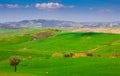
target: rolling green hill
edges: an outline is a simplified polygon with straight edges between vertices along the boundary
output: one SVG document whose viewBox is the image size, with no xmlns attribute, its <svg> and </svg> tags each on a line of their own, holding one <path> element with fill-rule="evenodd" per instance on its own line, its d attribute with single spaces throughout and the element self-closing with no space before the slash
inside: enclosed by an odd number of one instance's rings
<svg viewBox="0 0 120 76">
<path fill-rule="evenodd" d="M 51 57 L 52 54 L 57 53 L 63 53 L 61 54 L 72 52 L 76 53 L 79 52 L 91 52 L 95 54 L 105 54 L 107 55 L 118 54 L 119 56 L 120 52 L 120 34 L 99 33 L 87 32 L 89 33 L 72 32 L 62 33 L 46 38 L 44 38 L 32 41 L 31 40 L 34 34 L 35 33 L 39 32 L 34 30 L 34 31 L 29 32 L 29 31 L 22 33 L 23 34 L 17 32 L 13 36 L 13 33 L 9 33 L 9 35 L 8 36 L 6 31 L 6 36 L 0 37 L 0 76 L 46 76 L 68 76 L 66 75 L 73 76 L 118 76 L 120 75 L 119 70 L 120 70 L 119 63 L 120 63 L 119 58 L 115 58 L 109 57 L 111 58 L 103 57 L 90 57 L 70 58 L 55 58 Z M 33 59 L 29 60 L 22 60 L 18 67 L 18 72 L 16 73 L 13 72 L 13 67 L 9 66 L 8 62 L 8 58 L 12 56 L 21 56 L 26 59 L 30 57 Z M 28 32 L 32 34 L 32 35 L 23 35 L 27 33 L 28 34 Z M 50 59 L 45 59 L 48 58 Z"/>
<path fill-rule="evenodd" d="M 101 46 L 106 46 L 102 48 L 106 48 L 108 46 L 114 46 L 118 45 L 119 47 L 120 40 L 119 42 L 120 38 L 120 35 L 116 34 L 111 34 L 95 33 L 81 33 L 77 32 L 75 33 L 67 33 L 59 34 L 59 35 L 47 38 L 45 38 L 33 41 L 24 42 L 20 44 L 5 46 L 4 49 L 10 49 L 8 50 L 12 49 L 18 51 L 23 51 L 22 49 L 26 48 L 26 52 L 28 50 L 33 50 L 35 52 L 47 53 L 47 52 L 51 53 L 58 52 L 66 53 L 64 52 L 83 52 L 88 51 Z"/>
<path fill-rule="evenodd" d="M 66 33 L 58 34 L 58 35 L 47 38 L 45 38 L 33 41 L 29 41 L 29 38 L 19 38 L 18 36 L 18 39 L 23 39 L 23 42 L 18 43 L 11 45 L 10 45 L 6 43 L 7 45 L 0 47 L 0 52 L 11 53 L 12 55 L 16 55 L 15 52 L 17 53 L 22 52 L 24 54 L 28 53 L 42 55 L 40 54 L 45 55 L 50 55 L 57 52 L 59 53 L 76 52 L 86 52 L 90 51 L 94 53 L 101 54 L 118 54 L 120 53 L 119 49 L 120 43 L 120 35 L 118 34 L 113 34 L 97 33 L 88 32 L 90 33 L 83 33 L 75 32 L 73 33 Z M 13 54 L 12 53 L 13 51 Z M 10 54 L 9 55 L 10 57 Z"/>
</svg>

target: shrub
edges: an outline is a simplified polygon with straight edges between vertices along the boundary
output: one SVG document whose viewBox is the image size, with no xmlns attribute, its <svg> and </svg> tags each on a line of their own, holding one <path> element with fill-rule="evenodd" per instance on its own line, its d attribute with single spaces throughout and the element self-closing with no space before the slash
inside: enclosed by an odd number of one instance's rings
<svg viewBox="0 0 120 76">
<path fill-rule="evenodd" d="M 17 70 L 17 66 L 20 62 L 21 61 L 21 57 L 17 56 L 13 56 L 9 58 L 9 62 L 10 66 L 13 66 L 14 68 L 14 72 L 18 71 Z"/>
<path fill-rule="evenodd" d="M 93 56 L 93 53 L 91 52 L 87 52 L 86 55 L 89 56 Z"/>
<path fill-rule="evenodd" d="M 69 53 L 64 54 L 64 57 L 71 57 L 75 54 L 71 52 Z"/>
</svg>

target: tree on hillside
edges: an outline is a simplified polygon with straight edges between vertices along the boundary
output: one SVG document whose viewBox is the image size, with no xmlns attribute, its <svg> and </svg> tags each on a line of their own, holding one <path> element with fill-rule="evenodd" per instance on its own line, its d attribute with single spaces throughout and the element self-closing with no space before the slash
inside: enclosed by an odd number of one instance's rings
<svg viewBox="0 0 120 76">
<path fill-rule="evenodd" d="M 14 68 L 14 72 L 18 71 L 17 70 L 17 65 L 20 63 L 21 59 L 21 58 L 17 56 L 13 56 L 9 58 L 9 62 L 10 66 L 13 66 Z"/>
</svg>

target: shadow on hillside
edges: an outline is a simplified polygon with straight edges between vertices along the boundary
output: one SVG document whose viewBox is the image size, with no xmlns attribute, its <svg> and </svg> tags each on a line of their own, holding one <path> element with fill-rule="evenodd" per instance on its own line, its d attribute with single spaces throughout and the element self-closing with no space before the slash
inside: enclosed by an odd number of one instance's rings
<svg viewBox="0 0 120 76">
<path fill-rule="evenodd" d="M 89 32 L 87 33 L 82 33 L 81 36 L 89 36 L 100 35 L 102 33 L 99 33 Z"/>
<path fill-rule="evenodd" d="M 101 33 L 97 33 L 91 32 L 88 32 L 84 33 L 74 33 L 76 37 L 77 36 L 83 36 L 81 37 L 86 36 L 93 36 L 103 34 Z"/>
</svg>

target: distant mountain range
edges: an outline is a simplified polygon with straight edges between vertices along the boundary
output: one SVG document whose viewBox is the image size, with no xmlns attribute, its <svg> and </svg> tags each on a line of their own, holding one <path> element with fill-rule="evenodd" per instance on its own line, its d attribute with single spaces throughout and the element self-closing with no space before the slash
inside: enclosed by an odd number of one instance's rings
<svg viewBox="0 0 120 76">
<path fill-rule="evenodd" d="M 78 22 L 66 21 L 52 20 L 37 19 L 35 20 L 25 20 L 17 22 L 12 22 L 0 23 L 0 28 L 14 29 L 12 28 L 16 29 L 14 28 L 44 28 L 48 27 L 57 28 L 99 28 L 103 27 L 101 28 L 108 27 L 120 27 L 120 21 L 112 22 Z"/>
<path fill-rule="evenodd" d="M 81 24 L 82 24 L 84 28 L 111 28 L 109 27 L 116 28 L 120 28 L 120 21 L 116 21 L 112 22 L 81 22 Z"/>
<path fill-rule="evenodd" d="M 83 26 L 79 23 L 70 21 L 66 21 L 52 20 L 48 20 L 39 19 L 35 20 L 25 20 L 17 22 L 12 22 L 0 23 L 0 27 L 3 28 L 44 28 L 48 27 L 57 28 L 76 28 L 81 27 Z"/>
</svg>

